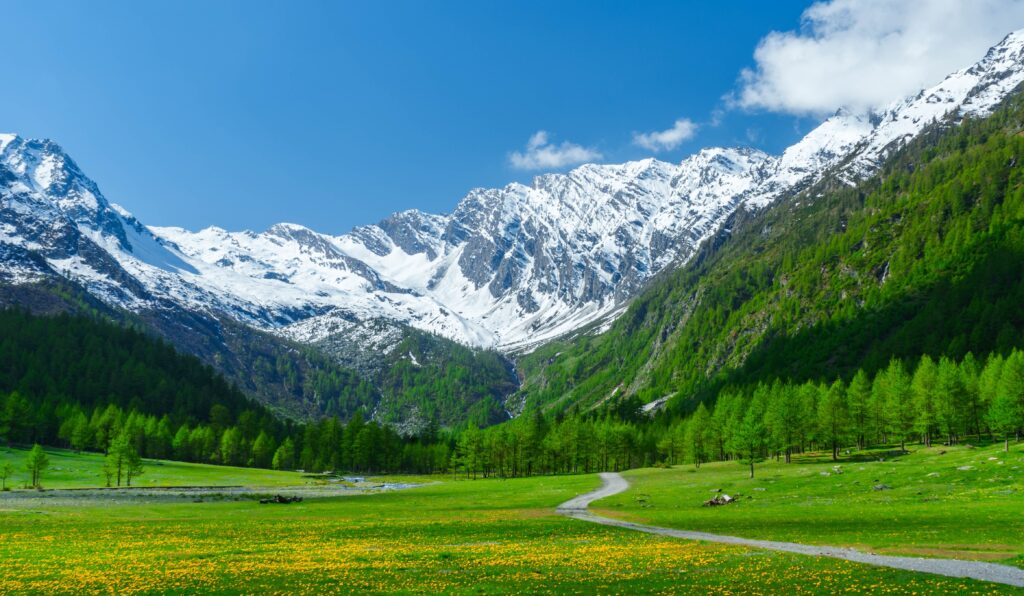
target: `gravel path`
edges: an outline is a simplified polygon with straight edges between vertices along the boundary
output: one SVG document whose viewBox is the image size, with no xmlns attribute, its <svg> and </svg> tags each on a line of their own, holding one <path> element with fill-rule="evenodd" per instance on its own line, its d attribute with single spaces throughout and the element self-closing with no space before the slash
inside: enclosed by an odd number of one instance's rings
<svg viewBox="0 0 1024 596">
<path fill-rule="evenodd" d="M 866 553 L 849 548 L 807 545 L 794 543 L 751 539 L 692 531 L 685 531 L 633 523 L 592 514 L 587 508 L 591 502 L 623 492 L 630 486 L 619 473 L 601 473 L 603 484 L 599 489 L 579 496 L 560 505 L 556 512 L 571 518 L 653 534 L 685 539 L 731 544 L 815 556 L 824 556 L 873 565 L 960 578 L 968 578 L 1024 588 L 1024 569 L 991 563 L 953 559 L 936 559 L 879 555 Z"/>
</svg>

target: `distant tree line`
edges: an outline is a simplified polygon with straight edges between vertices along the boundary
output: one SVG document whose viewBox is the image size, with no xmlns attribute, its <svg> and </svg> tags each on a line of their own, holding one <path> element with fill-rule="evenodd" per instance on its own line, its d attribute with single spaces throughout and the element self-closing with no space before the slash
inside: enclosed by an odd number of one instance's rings
<svg viewBox="0 0 1024 596">
<path fill-rule="evenodd" d="M 417 436 L 401 436 L 393 427 L 366 419 L 358 409 L 346 422 L 334 416 L 308 423 L 285 422 L 226 383 L 210 369 L 145 335 L 105 323 L 73 317 L 44 319 L 13 311 L 0 312 L 0 441 L 26 445 L 38 443 L 106 454 L 105 480 L 112 486 L 128 485 L 144 470 L 142 458 L 163 458 L 183 461 L 306 471 L 453 473 L 471 477 L 505 477 L 618 470 L 644 465 L 735 460 L 749 467 L 769 457 L 790 461 L 793 454 L 824 450 L 837 459 L 844 449 L 909 442 L 956 444 L 970 437 L 1004 440 L 1004 448 L 1024 430 L 1024 352 L 1014 350 L 978 361 L 970 352 L 961 360 L 923 356 L 912 368 L 895 359 L 873 375 L 860 369 L 847 381 L 774 382 L 724 388 L 710 405 L 700 404 L 687 417 L 645 416 L 635 395 L 597 413 L 577 410 L 545 416 L 536 408 L 511 421 L 487 428 L 443 429 L 431 422 Z"/>
<path fill-rule="evenodd" d="M 1018 440 L 1024 427 L 1024 352 L 1013 350 L 1005 357 L 995 353 L 982 363 L 969 353 L 961 362 L 925 356 L 910 370 L 898 359 L 873 376 L 859 370 L 850 381 L 789 383 L 781 381 L 723 390 L 710 408 L 701 403 L 689 417 L 667 423 L 628 421 L 607 414 L 601 418 L 570 416 L 549 423 L 538 414 L 481 431 L 471 428 L 459 435 L 452 465 L 467 476 L 501 476 L 617 470 L 641 465 L 690 463 L 697 467 L 706 462 L 733 460 L 748 466 L 752 477 L 755 463 L 772 457 L 789 463 L 794 454 L 825 450 L 836 461 L 843 450 L 897 444 L 905 451 L 907 442 L 957 444 L 971 437 L 983 440 L 1002 440 L 1007 451 L 1011 438 Z"/>
<path fill-rule="evenodd" d="M 16 309 L 0 311 L 0 442 L 21 445 L 41 444 L 103 453 L 107 455 L 110 485 L 128 484 L 142 467 L 134 458 L 166 458 L 184 461 L 283 469 L 429 472 L 446 467 L 452 439 L 442 441 L 434 424 L 426 428 L 427 444 L 419 438 L 403 438 L 391 427 L 365 420 L 359 410 L 344 423 L 334 416 L 306 424 L 280 418 L 265 407 L 253 401 L 196 358 L 178 353 L 168 344 L 136 330 L 95 319 L 77 316 L 38 317 Z"/>
</svg>

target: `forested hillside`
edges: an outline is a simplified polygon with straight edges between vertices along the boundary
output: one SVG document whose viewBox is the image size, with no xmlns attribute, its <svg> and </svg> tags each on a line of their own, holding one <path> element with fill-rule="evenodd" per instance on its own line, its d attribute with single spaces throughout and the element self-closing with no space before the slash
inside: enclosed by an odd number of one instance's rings
<svg viewBox="0 0 1024 596">
<path fill-rule="evenodd" d="M 447 339 L 410 329 L 404 338 L 393 350 L 386 369 L 374 377 L 383 396 L 377 411 L 377 417 L 388 422 L 414 421 L 420 428 L 429 423 L 460 426 L 467 422 L 481 427 L 509 419 L 503 408 L 503 399 L 517 389 L 517 379 L 511 365 L 496 352 L 469 348 Z"/>
<path fill-rule="evenodd" d="M 712 398 L 725 386 L 750 386 L 756 382 L 850 379 L 859 368 L 872 375 L 895 357 L 913 363 L 923 354 L 960 360 L 969 352 L 982 357 L 991 352 L 1005 353 L 1022 344 L 1024 285 L 1024 199 L 1020 162 L 1024 155 L 1024 101 L 1016 94 L 987 119 L 937 123 L 887 163 L 878 176 L 853 189 L 832 179 L 782 201 L 760 214 L 738 213 L 723 234 L 690 265 L 656 282 L 607 333 L 543 348 L 520 362 L 527 378 L 522 392 L 530 406 L 563 408 L 579 404 L 584 410 L 609 402 L 645 403 L 671 395 L 670 410 L 692 411 L 702 399 Z"/>
<path fill-rule="evenodd" d="M 196 355 L 246 394 L 271 409 L 278 416 L 307 421 L 326 416 L 350 420 L 358 411 L 364 417 L 398 425 L 406 432 L 416 432 L 433 422 L 454 428 L 470 423 L 482 426 L 508 419 L 503 408 L 504 398 L 518 388 L 512 363 L 494 351 L 470 348 L 446 339 L 409 328 L 401 328 L 385 356 L 366 346 L 346 344 L 344 352 L 331 345 L 302 345 L 225 320 L 196 316 L 176 309 L 173 316 L 151 313 L 141 316 L 102 304 L 73 283 L 58 281 L 17 286 L 0 284 L 0 308 L 14 308 L 40 315 L 81 315 L 108 320 L 139 329 L 169 341 L 181 352 Z"/>
<path fill-rule="evenodd" d="M 403 439 L 393 428 L 364 420 L 358 410 L 345 424 L 334 416 L 301 425 L 280 417 L 248 397 L 196 358 L 178 353 L 170 345 L 142 332 L 98 319 L 63 314 L 50 317 L 35 316 L 19 310 L 0 310 L 0 442 L 20 444 L 38 443 L 106 453 L 115 447 L 129 449 L 137 456 L 234 465 L 321 470 L 347 469 L 367 471 L 400 470 L 430 471 L 447 465 L 449 448 L 445 441 L 437 442 L 436 429 L 432 429 L 431 446 L 423 445 L 415 439 Z"/>
</svg>

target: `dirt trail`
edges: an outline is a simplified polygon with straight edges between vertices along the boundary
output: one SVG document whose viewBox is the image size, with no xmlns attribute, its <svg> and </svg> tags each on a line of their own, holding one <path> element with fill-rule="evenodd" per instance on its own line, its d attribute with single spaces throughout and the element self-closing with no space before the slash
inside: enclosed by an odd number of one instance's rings
<svg viewBox="0 0 1024 596">
<path fill-rule="evenodd" d="M 815 546 L 795 543 L 752 539 L 693 531 L 686 531 L 634 523 L 592 514 L 587 508 L 591 502 L 623 492 L 629 487 L 629 483 L 618 473 L 601 473 L 602 485 L 599 489 L 576 497 L 559 506 L 556 512 L 569 517 L 603 525 L 623 528 L 653 534 L 677 538 L 731 544 L 815 556 L 824 556 L 873 565 L 959 578 L 968 578 L 1024 588 L 1024 569 L 986 562 L 952 559 L 924 558 L 878 555 L 843 547 Z"/>
</svg>

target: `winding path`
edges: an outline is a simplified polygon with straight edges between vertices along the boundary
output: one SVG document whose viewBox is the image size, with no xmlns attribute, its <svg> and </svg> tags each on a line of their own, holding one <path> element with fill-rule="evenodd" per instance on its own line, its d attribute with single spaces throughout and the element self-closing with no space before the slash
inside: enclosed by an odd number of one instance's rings
<svg viewBox="0 0 1024 596">
<path fill-rule="evenodd" d="M 634 523 L 596 515 L 588 510 L 588 505 L 594 501 L 620 493 L 628 489 L 629 484 L 619 473 L 601 473 L 602 486 L 596 490 L 576 497 L 560 505 L 556 511 L 568 517 L 608 526 L 618 527 L 653 534 L 689 540 L 699 540 L 808 555 L 829 557 L 873 565 L 959 578 L 968 578 L 1024 588 L 1024 569 L 998 564 L 967 560 L 890 556 L 871 554 L 848 548 L 825 546 L 816 546 L 787 542 L 760 540 L 692 531 L 686 531 Z"/>
</svg>

